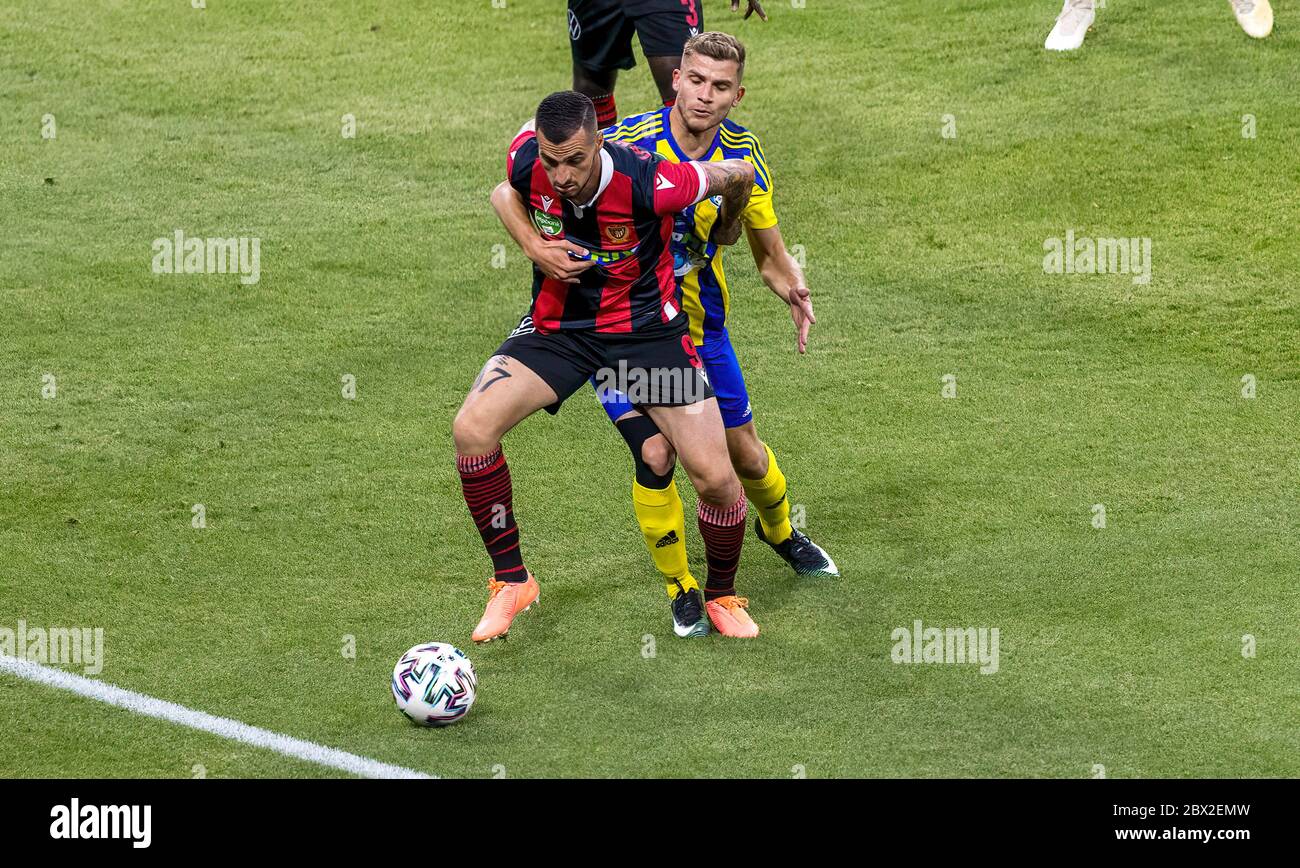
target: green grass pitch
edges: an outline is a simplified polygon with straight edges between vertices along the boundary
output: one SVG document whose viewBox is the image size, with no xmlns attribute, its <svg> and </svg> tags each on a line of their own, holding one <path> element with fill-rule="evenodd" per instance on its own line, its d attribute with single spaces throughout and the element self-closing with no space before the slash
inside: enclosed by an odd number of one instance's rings
<svg viewBox="0 0 1300 868">
<path fill-rule="evenodd" d="M 459 493 L 449 427 L 464 390 L 527 305 L 527 268 L 488 208 L 510 137 L 544 94 L 570 84 L 568 37 L 560 0 L 377 2 L 13 2 L 0 14 L 0 625 L 103 627 L 106 682 L 398 765 L 446 776 L 1096 776 L 1299 776 L 1300 606 L 1296 191 L 1300 119 L 1295 100 L 1300 4 L 1276 0 L 1278 31 L 1262 43 L 1244 37 L 1223 0 L 1111 3 L 1080 53 L 1058 57 L 1042 50 L 1055 2 L 769 2 L 770 23 L 747 22 L 706 0 L 706 23 L 747 41 L 747 97 L 732 116 L 762 136 L 787 244 L 800 245 L 819 318 L 806 358 L 795 353 L 793 328 L 742 248 L 728 255 L 735 336 L 762 435 L 777 453 L 811 533 L 840 563 L 842 580 L 798 580 L 750 534 L 739 579 L 764 634 L 756 641 L 679 641 L 631 514 L 629 456 L 591 395 L 578 393 L 557 418 L 535 417 L 506 438 L 526 559 L 542 583 L 542 608 L 521 618 L 507 643 L 470 646 L 490 568 Z M 317 776 L 334 772 L 0 675 L 0 776 Z M 479 701 L 465 722 L 440 732 L 412 727 L 392 706 L 388 673 L 406 647 L 431 639 L 463 646 L 481 672 Z M 262 277 L 152 274 L 151 242 L 174 233 L 260 238 Z M 1000 629 L 1000 667 L 894 664 L 890 632 L 914 622 Z M 1152 239 L 1152 276 L 1045 274 L 1043 243 L 1066 234 Z M 624 115 L 655 105 L 644 61 L 618 84 Z M 692 564 L 702 573 L 702 548 L 690 524 Z"/>
</svg>

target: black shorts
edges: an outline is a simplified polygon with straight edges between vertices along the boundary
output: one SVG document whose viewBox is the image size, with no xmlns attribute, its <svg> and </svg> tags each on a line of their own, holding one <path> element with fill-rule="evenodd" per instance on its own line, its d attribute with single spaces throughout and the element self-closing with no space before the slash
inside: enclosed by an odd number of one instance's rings
<svg viewBox="0 0 1300 868">
<path fill-rule="evenodd" d="M 590 380 L 599 394 L 610 390 L 622 393 L 619 397 L 636 406 L 683 406 L 703 401 L 715 396 L 688 331 L 653 337 L 599 333 L 589 330 L 564 330 L 543 334 L 534 330 L 529 317 L 525 317 L 495 354 L 509 356 L 535 372 L 556 393 L 558 400 L 544 409 L 555 415 L 566 399 Z"/>
<path fill-rule="evenodd" d="M 632 48 L 632 39 L 634 32 L 639 38 L 645 57 L 671 56 L 678 58 L 687 39 L 703 31 L 703 0 L 568 0 L 568 20 L 573 59 L 580 67 L 597 72 L 632 68 L 635 64 Z"/>
</svg>

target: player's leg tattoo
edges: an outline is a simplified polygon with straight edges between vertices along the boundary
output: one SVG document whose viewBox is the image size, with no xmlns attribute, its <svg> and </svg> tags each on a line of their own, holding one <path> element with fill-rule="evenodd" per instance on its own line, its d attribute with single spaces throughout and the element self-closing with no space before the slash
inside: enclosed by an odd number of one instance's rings
<svg viewBox="0 0 1300 868">
<path fill-rule="evenodd" d="M 500 438 L 523 419 L 539 409 L 559 401 L 555 391 L 534 371 L 513 357 L 498 355 L 490 358 L 469 390 L 453 423 L 453 435 L 458 454 L 476 456 L 489 454 L 500 445 Z M 508 376 L 493 373 L 494 369 L 505 370 Z M 485 389 L 483 384 L 490 382 L 495 388 Z"/>
<path fill-rule="evenodd" d="M 510 377 L 511 373 L 507 370 L 510 360 L 507 356 L 498 355 L 491 358 L 485 365 L 472 385 L 472 390 L 480 393 L 484 392 L 495 383 Z"/>
</svg>

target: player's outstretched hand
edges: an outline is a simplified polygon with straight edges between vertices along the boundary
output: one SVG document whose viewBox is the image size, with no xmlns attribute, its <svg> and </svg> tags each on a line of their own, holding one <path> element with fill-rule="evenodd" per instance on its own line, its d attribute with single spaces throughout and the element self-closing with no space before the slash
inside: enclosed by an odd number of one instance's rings
<svg viewBox="0 0 1300 868">
<path fill-rule="evenodd" d="M 789 296 L 790 312 L 797 331 L 798 350 L 801 354 L 806 353 L 810 326 L 816 322 L 810 297 L 810 292 L 806 286 L 798 285 L 791 289 Z"/>
<path fill-rule="evenodd" d="M 748 19 L 752 14 L 757 13 L 760 19 L 764 21 L 769 20 L 761 4 L 758 0 L 748 0 L 748 6 L 743 19 Z M 739 11 L 739 0 L 731 0 L 731 10 L 733 13 Z"/>
<path fill-rule="evenodd" d="M 529 253 L 529 257 L 539 268 L 546 277 L 568 283 L 578 283 L 580 274 L 595 264 L 590 258 L 574 259 L 568 254 L 571 252 L 579 256 L 586 256 L 588 252 L 583 248 L 563 240 L 549 241 L 540 239 Z"/>
</svg>

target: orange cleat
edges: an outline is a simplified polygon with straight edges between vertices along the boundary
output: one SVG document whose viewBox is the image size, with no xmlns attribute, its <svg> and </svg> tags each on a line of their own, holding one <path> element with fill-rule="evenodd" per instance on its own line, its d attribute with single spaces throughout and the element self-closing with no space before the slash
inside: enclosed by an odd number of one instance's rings
<svg viewBox="0 0 1300 868">
<path fill-rule="evenodd" d="M 710 620 L 717 631 L 725 636 L 736 638 L 751 638 L 759 636 L 759 629 L 746 610 L 748 606 L 747 598 L 728 595 L 707 602 L 706 609 Z"/>
<path fill-rule="evenodd" d="M 471 637 L 475 643 L 482 643 L 506 637 L 515 616 L 531 608 L 539 601 L 539 586 L 530 570 L 526 582 L 503 582 L 491 577 L 488 582 L 489 599 L 484 615 L 473 632 Z"/>
</svg>

